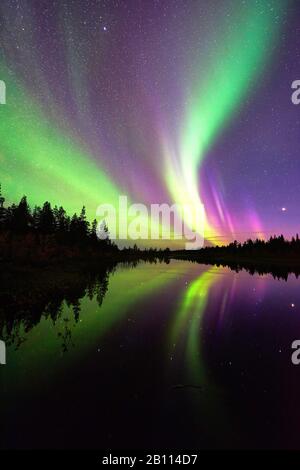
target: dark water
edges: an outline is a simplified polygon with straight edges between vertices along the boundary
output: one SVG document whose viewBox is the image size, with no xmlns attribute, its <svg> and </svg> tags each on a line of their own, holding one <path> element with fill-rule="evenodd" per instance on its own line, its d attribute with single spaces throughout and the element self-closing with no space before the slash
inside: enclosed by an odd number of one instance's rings
<svg viewBox="0 0 300 470">
<path fill-rule="evenodd" d="M 300 367 L 291 363 L 291 343 L 300 337 L 300 298 L 299 281 L 291 274 L 287 281 L 273 279 L 272 275 L 252 276 L 245 271 L 236 273 L 227 268 L 210 267 L 177 261 L 166 264 L 141 264 L 133 268 L 121 267 L 97 280 L 84 279 L 66 295 L 61 294 L 41 302 L 38 294 L 31 293 L 31 299 L 14 299 L 22 312 L 5 312 L 5 298 L 2 304 L 1 334 L 7 345 L 7 364 L 0 366 L 1 412 L 0 448 L 97 448 L 102 449 L 125 448 L 300 448 L 299 421 Z"/>
</svg>

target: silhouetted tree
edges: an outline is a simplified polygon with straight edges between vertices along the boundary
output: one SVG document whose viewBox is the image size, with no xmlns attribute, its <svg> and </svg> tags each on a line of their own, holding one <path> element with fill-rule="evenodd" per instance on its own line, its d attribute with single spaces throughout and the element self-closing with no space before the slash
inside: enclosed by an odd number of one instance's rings
<svg viewBox="0 0 300 470">
<path fill-rule="evenodd" d="M 5 243 L 0 243 L 0 258 L 19 256 L 27 256 L 31 253 L 31 257 L 34 261 L 34 256 L 33 252 L 35 247 L 36 254 L 40 248 L 41 255 L 45 260 L 49 257 L 63 256 L 63 252 L 70 257 L 74 254 L 84 254 L 84 249 L 90 249 L 102 251 L 118 251 L 118 247 L 109 240 L 109 232 L 105 223 L 103 227 L 104 240 L 97 237 L 97 222 L 95 219 L 91 227 L 86 217 L 86 210 L 84 205 L 79 216 L 76 213 L 70 218 L 62 206 L 52 208 L 50 202 L 45 202 L 42 207 L 35 206 L 32 213 L 28 204 L 26 196 L 22 197 L 18 205 L 13 204 L 6 208 L 4 206 L 5 199 L 2 195 L 0 186 L 0 231 L 5 231 Z M 15 235 L 19 236 L 21 234 L 27 234 L 23 241 L 17 250 L 18 255 L 15 255 L 16 241 L 13 242 Z"/>
<path fill-rule="evenodd" d="M 27 231 L 31 225 L 31 221 L 32 221 L 30 210 L 27 200 L 26 196 L 23 196 L 20 201 L 18 206 L 14 206 L 11 212 L 11 229 L 18 233 L 23 233 Z"/>
<path fill-rule="evenodd" d="M 39 214 L 38 225 L 38 230 L 45 234 L 50 234 L 54 232 L 55 230 L 55 220 L 51 205 L 49 202 L 45 202 Z"/>
</svg>

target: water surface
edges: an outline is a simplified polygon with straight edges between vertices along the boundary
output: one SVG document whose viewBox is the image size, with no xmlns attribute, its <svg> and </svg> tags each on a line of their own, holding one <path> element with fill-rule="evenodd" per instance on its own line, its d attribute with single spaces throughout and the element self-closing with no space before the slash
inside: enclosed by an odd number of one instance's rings
<svg viewBox="0 0 300 470">
<path fill-rule="evenodd" d="M 142 263 L 134 267 L 118 266 L 114 272 L 106 272 L 97 279 L 82 278 L 75 286 L 65 284 L 69 294 L 49 294 L 49 299 L 40 301 L 38 293 L 28 292 L 29 299 L 16 292 L 14 308 L 7 312 L 2 302 L 1 337 L 7 344 L 7 364 L 0 367 L 1 448 L 179 448 L 300 448 L 298 428 L 299 418 L 300 367 L 291 363 L 291 343 L 300 337 L 300 300 L 299 281 L 291 274 L 287 281 L 274 279 L 272 275 L 251 275 L 244 271 L 237 273 L 227 268 L 212 267 L 181 261 L 172 261 L 168 264 Z"/>
</svg>

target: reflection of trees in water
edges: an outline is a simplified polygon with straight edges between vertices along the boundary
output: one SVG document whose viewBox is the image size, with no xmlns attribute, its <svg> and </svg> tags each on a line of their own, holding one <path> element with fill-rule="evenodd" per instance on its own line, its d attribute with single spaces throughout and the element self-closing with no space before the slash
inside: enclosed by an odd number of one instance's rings
<svg viewBox="0 0 300 470">
<path fill-rule="evenodd" d="M 81 310 L 81 299 L 87 297 L 91 300 L 96 299 L 98 305 L 101 306 L 109 285 L 109 277 L 114 271 L 117 263 L 111 263 L 96 269 L 87 271 L 78 267 L 77 271 L 59 268 L 35 269 L 2 269 L 0 273 L 0 338 L 6 342 L 7 346 L 13 345 L 17 350 L 26 339 L 26 334 L 44 318 L 52 320 L 53 325 L 63 324 L 58 336 L 62 341 L 62 351 L 67 351 L 72 344 L 72 330 L 79 321 Z M 287 280 L 290 273 L 294 273 L 297 278 L 300 274 L 300 270 L 293 267 L 281 266 L 265 263 L 255 264 L 250 262 L 222 260 L 201 260 L 191 259 L 190 261 L 197 262 L 201 264 L 214 264 L 218 266 L 227 266 L 237 272 L 243 269 L 247 270 L 251 275 L 256 274 L 263 275 L 269 273 L 275 278 Z M 135 260 L 117 264 L 124 267 L 135 268 L 141 260 Z M 63 317 L 65 305 L 72 314 L 69 318 Z M 149 263 L 163 263 L 163 259 L 150 259 Z"/>
<path fill-rule="evenodd" d="M 300 277 L 300 268 L 296 266 L 285 264 L 283 265 L 277 264 L 271 261 L 267 262 L 259 262 L 244 260 L 220 259 L 208 258 L 202 259 L 198 259 L 194 257 L 188 257 L 190 256 L 183 257 L 176 255 L 173 259 L 185 259 L 191 262 L 204 265 L 214 265 L 218 267 L 227 267 L 234 271 L 238 273 L 243 270 L 245 270 L 251 275 L 259 274 L 260 275 L 270 274 L 276 279 L 282 279 L 286 281 L 288 280 L 289 275 L 294 274 L 296 278 Z"/>
<path fill-rule="evenodd" d="M 274 265 L 272 262 L 268 263 L 269 262 L 255 264 L 255 263 L 244 261 L 237 262 L 227 261 L 220 261 L 222 262 L 212 263 L 218 266 L 226 266 L 238 273 L 243 270 L 245 270 L 251 275 L 259 274 L 260 275 L 270 274 L 276 279 L 282 279 L 286 281 L 288 280 L 289 275 L 294 274 L 297 279 L 300 275 L 300 271 L 299 267 Z"/>
<path fill-rule="evenodd" d="M 65 272 L 52 269 L 48 274 L 43 272 L 38 273 L 36 270 L 30 273 L 16 271 L 10 275 L 0 275 L 0 338 L 4 340 L 8 346 L 13 344 L 17 350 L 25 340 L 26 334 L 44 318 L 52 321 L 53 325 L 63 326 L 57 334 L 62 342 L 62 351 L 66 352 L 73 344 L 72 339 L 72 330 L 79 321 L 81 310 L 81 301 L 86 295 L 91 300 L 95 298 L 99 306 L 101 306 L 109 285 L 109 277 L 114 269 L 114 264 L 93 271 L 85 272 Z M 65 305 L 72 313 L 70 318 L 63 317 Z"/>
<path fill-rule="evenodd" d="M 15 267 L 1 270 L 0 275 L 0 337 L 9 345 L 14 345 L 17 349 L 25 341 L 27 333 L 43 319 L 50 319 L 53 324 L 59 328 L 58 336 L 62 342 L 62 351 L 67 351 L 72 345 L 72 331 L 78 322 L 81 314 L 81 301 L 85 296 L 91 300 L 96 299 L 97 305 L 101 306 L 109 285 L 109 276 L 116 270 L 117 262 L 108 262 L 100 267 L 81 268 L 80 266 L 66 268 L 49 266 L 44 269 Z M 118 267 L 134 268 L 142 262 L 141 258 L 118 263 Z M 163 258 L 158 260 L 151 258 L 143 260 L 149 263 L 163 263 Z M 66 319 L 66 305 L 69 311 Z"/>
<path fill-rule="evenodd" d="M 72 340 L 72 327 L 71 329 L 68 323 L 71 321 L 67 318 L 64 318 L 63 321 L 64 325 L 63 328 L 63 332 L 58 332 L 58 337 L 62 339 L 62 352 L 64 353 L 68 351 L 71 345 L 73 348 L 74 344 Z"/>
</svg>

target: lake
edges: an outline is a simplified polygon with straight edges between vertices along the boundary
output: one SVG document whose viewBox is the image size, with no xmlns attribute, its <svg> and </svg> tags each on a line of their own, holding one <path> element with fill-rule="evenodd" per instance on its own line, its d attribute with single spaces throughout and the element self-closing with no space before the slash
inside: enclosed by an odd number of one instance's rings
<svg viewBox="0 0 300 470">
<path fill-rule="evenodd" d="M 37 290 L 21 294 L 14 285 L 2 298 L 1 338 L 6 342 L 6 365 L 0 365 L 0 394 L 1 448 L 96 448 L 101 449 L 166 448 L 189 449 L 240 448 L 300 448 L 298 427 L 300 416 L 299 398 L 300 386 L 300 367 L 292 364 L 292 342 L 300 337 L 300 296 L 299 281 L 292 273 L 287 281 L 275 279 L 271 274 L 251 275 L 245 271 L 236 272 L 227 268 L 197 264 L 184 261 L 172 261 L 168 263 L 141 263 L 134 266 L 121 265 L 94 278 L 84 276 L 75 285 L 62 279 L 59 294 L 54 291 L 44 298 Z"/>
</svg>

